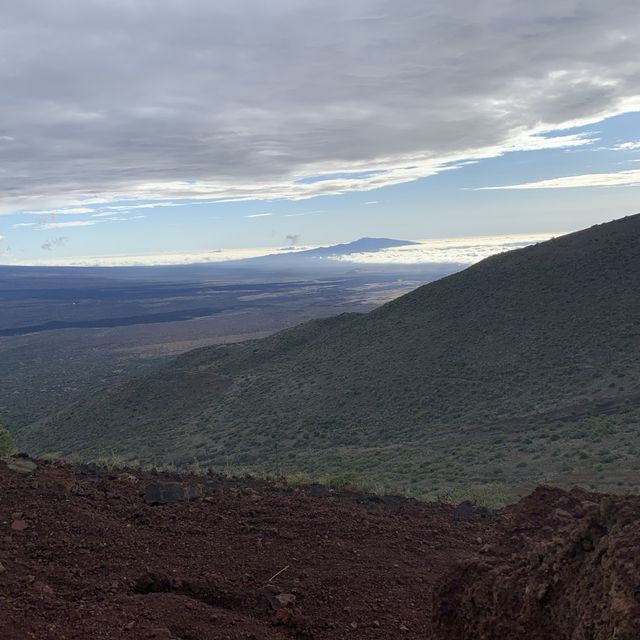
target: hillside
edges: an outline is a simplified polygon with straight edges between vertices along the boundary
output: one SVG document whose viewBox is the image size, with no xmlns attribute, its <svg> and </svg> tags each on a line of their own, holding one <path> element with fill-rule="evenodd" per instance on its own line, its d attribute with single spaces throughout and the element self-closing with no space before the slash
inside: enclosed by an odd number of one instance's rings
<svg viewBox="0 0 640 640">
<path fill-rule="evenodd" d="M 317 317 L 326 317 L 347 311 L 367 311 L 455 270 L 456 265 L 434 264 L 412 269 L 355 269 L 353 264 L 342 263 L 342 270 L 324 274 L 324 269 L 308 269 L 304 275 L 293 270 L 277 273 L 263 267 L 223 268 L 215 264 L 156 267 L 65 267 L 0 267 L 0 424 L 7 424 L 18 435 L 22 428 L 102 388 L 158 369 L 172 357 L 198 347 L 263 337 Z"/>
<path fill-rule="evenodd" d="M 618 490 L 640 488 L 640 412 L 640 215 L 636 215 L 490 258 L 459 273 L 424 286 L 367 314 L 350 314 L 309 322 L 266 339 L 188 352 L 159 373 L 99 392 L 51 419 L 34 424 L 22 436 L 21 445 L 36 453 L 50 452 L 95 457 L 111 453 L 122 459 L 198 465 L 245 465 L 274 472 L 351 473 L 384 482 L 400 482 L 434 491 L 456 484 L 502 483 L 520 491 L 543 480 Z"/>
<path fill-rule="evenodd" d="M 7 640 L 87 640 L 182 640 L 374 639 L 505 640 L 634 640 L 640 631 L 640 604 L 637 597 L 637 578 L 640 567 L 639 498 L 540 488 L 517 504 L 494 513 L 465 504 L 420 503 L 395 496 L 380 496 L 308 486 L 296 487 L 209 475 L 198 476 L 108 472 L 90 465 L 73 468 L 21 459 L 0 460 L 2 532 L 0 539 L 0 637 Z M 195 499 L 158 504 L 158 495 L 188 490 Z"/>
</svg>

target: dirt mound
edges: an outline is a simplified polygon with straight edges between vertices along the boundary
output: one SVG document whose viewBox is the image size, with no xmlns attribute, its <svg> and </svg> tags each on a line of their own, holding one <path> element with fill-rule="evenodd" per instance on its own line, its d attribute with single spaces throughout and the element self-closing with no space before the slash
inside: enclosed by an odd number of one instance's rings
<svg viewBox="0 0 640 640">
<path fill-rule="evenodd" d="M 484 560 L 460 563 L 440 581 L 434 592 L 434 621 L 439 639 L 523 640 L 635 640 L 640 637 L 640 498 L 603 496 L 576 491 L 570 493 L 542 487 L 504 513 L 505 531 Z M 515 542 L 516 553 L 504 553 Z"/>
<path fill-rule="evenodd" d="M 354 492 L 318 491 L 316 487 L 294 489 L 248 479 L 233 481 L 214 476 L 196 477 L 121 473 L 107 474 L 91 467 L 74 468 L 22 461 L 18 466 L 0 462 L 0 637 L 4 640 L 168 639 L 213 640 L 312 638 L 325 640 L 417 638 L 568 638 L 571 630 L 579 630 L 572 638 L 631 638 L 637 619 L 638 533 L 632 529 L 640 513 L 640 500 L 541 489 L 517 505 L 489 517 L 481 510 L 438 504 L 422 504 L 399 498 L 380 499 Z M 160 486 L 167 501 L 150 500 L 147 488 Z"/>
<path fill-rule="evenodd" d="M 399 498 L 377 500 L 363 494 L 284 488 L 252 480 L 230 481 L 217 477 L 162 476 L 121 473 L 106 474 L 89 465 L 73 469 L 40 463 L 36 469 L 12 470 L 0 462 L 0 601 L 0 637 L 4 640 L 58 640 L 172 638 L 198 640 L 302 638 L 425 638 L 429 628 L 431 585 L 448 567 L 451 555 L 471 558 L 478 552 L 478 528 L 492 528 L 478 517 L 453 524 L 453 506 L 421 504 Z M 159 505 L 149 498 L 147 488 L 160 486 L 171 501 Z M 180 490 L 198 486 L 198 500 L 184 499 Z"/>
</svg>

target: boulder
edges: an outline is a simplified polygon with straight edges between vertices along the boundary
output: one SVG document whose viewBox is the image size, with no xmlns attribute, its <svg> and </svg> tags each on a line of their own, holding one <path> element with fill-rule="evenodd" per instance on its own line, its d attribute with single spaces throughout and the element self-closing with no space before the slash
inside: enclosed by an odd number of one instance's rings
<svg viewBox="0 0 640 640">
<path fill-rule="evenodd" d="M 263 586 L 258 592 L 259 599 L 268 604 L 271 609 L 277 611 L 283 608 L 293 607 L 297 598 L 294 594 L 288 593 L 282 588 L 274 584 L 270 583 Z"/>
<path fill-rule="evenodd" d="M 305 487 L 305 491 L 310 495 L 315 496 L 327 496 L 331 493 L 330 489 L 326 486 L 318 483 L 313 483 L 315 484 L 310 484 Z"/>
<path fill-rule="evenodd" d="M 14 520 L 11 524 L 11 529 L 15 531 L 24 531 L 28 528 L 28 524 L 25 520 L 21 519 L 16 519 L 18 520 Z"/>
<path fill-rule="evenodd" d="M 201 486 L 174 482 L 155 482 L 146 486 L 144 493 L 144 499 L 146 503 L 153 506 L 179 502 L 198 500 L 204 495 Z"/>
<path fill-rule="evenodd" d="M 14 457 L 2 458 L 9 470 L 26 475 L 32 475 L 38 468 L 37 463 L 27 457 L 19 456 Z"/>
</svg>

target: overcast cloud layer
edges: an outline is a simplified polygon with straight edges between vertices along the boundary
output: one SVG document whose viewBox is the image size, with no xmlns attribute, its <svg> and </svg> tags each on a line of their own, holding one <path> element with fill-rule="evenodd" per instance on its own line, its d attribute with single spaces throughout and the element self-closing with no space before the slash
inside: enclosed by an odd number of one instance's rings
<svg viewBox="0 0 640 640">
<path fill-rule="evenodd" d="M 579 136 L 542 134 L 640 107 L 640 3 L 636 0 L 618 0 L 613 4 L 595 0 L 448 0 L 313 0 L 23 0 L 3 3 L 0 13 L 0 212 L 87 204 L 123 199 L 304 197 L 387 185 L 428 175 L 461 161 L 495 155 L 511 150 L 580 145 L 587 141 Z M 378 173 L 298 182 L 309 176 L 376 169 Z"/>
</svg>

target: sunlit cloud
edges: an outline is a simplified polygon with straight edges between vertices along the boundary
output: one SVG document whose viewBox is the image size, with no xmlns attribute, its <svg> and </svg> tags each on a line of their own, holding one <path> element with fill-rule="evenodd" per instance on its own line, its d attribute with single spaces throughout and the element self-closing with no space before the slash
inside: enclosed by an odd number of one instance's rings
<svg viewBox="0 0 640 640">
<path fill-rule="evenodd" d="M 640 185 L 640 170 L 628 170 L 619 172 L 587 174 L 561 177 L 538 181 L 518 184 L 482 187 L 477 190 L 498 190 L 521 189 L 550 189 L 573 188 L 598 187 L 635 186 Z"/>
<path fill-rule="evenodd" d="M 640 141 L 628 141 L 630 142 L 621 143 L 612 147 L 613 150 L 630 151 L 636 150 L 640 150 Z"/>
<path fill-rule="evenodd" d="M 108 209 L 114 211 L 123 211 L 139 209 L 150 209 L 164 207 L 174 207 L 185 206 L 184 203 L 166 202 L 157 202 L 155 203 L 146 203 L 123 205 L 111 206 L 105 207 Z"/>
<path fill-rule="evenodd" d="M 198 206 L 214 204 L 218 204 L 220 201 L 190 201 L 186 201 L 178 202 L 164 201 L 140 203 L 135 203 L 124 205 L 115 205 L 107 206 L 106 209 L 114 211 L 124 211 L 140 209 L 168 208 L 190 206 Z"/>
<path fill-rule="evenodd" d="M 54 209 L 44 210 L 28 211 L 24 212 L 25 214 L 38 215 L 75 215 L 92 213 L 94 209 L 86 207 L 73 207 L 71 208 Z"/>
<path fill-rule="evenodd" d="M 271 213 L 258 213 L 256 214 L 251 214 L 244 216 L 247 218 L 258 218 L 270 216 L 274 215 Z"/>
<path fill-rule="evenodd" d="M 58 229 L 62 228 L 85 227 L 94 225 L 97 223 L 94 221 L 90 221 L 86 220 L 84 221 L 79 221 L 57 222 L 49 222 L 41 225 L 41 229 Z"/>
<path fill-rule="evenodd" d="M 375 161 L 374 165 L 368 164 L 361 167 L 368 174 L 360 179 L 346 178 L 335 178 L 309 183 L 302 183 L 298 180 L 268 183 L 242 183 L 226 184 L 209 180 L 142 183 L 131 187 L 127 193 L 103 194 L 104 199 L 114 201 L 128 199 L 148 201 L 156 200 L 188 200 L 190 205 L 199 200 L 222 202 L 238 202 L 252 200 L 272 200 L 276 199 L 303 200 L 321 196 L 337 195 L 355 191 L 367 191 L 409 182 L 446 171 L 451 171 L 460 167 L 458 163 L 472 157 L 479 159 L 493 158 L 514 151 L 576 147 L 590 144 L 594 141 L 584 133 L 547 137 L 537 132 L 533 134 L 522 134 L 499 146 L 468 149 L 461 154 L 436 158 L 421 156 L 404 157 L 400 159 Z M 319 166 L 312 175 L 323 175 Z M 262 217 L 267 214 L 253 214 L 245 217 Z M 328 174 L 336 173 L 336 167 L 324 172 Z"/>
<path fill-rule="evenodd" d="M 273 247 L 269 248 L 257 248 L 215 249 L 203 251 L 187 252 L 170 252 L 143 254 L 65 257 L 26 260 L 12 258 L 3 260 L 3 264 L 46 266 L 96 266 L 107 267 L 130 266 L 162 266 L 207 263 L 215 263 L 263 256 L 279 252 L 280 248 Z"/>
<path fill-rule="evenodd" d="M 316 215 L 321 214 L 326 212 L 323 210 L 317 210 L 315 211 L 309 211 L 286 214 L 285 213 L 284 217 L 299 217 L 311 215 Z"/>
<path fill-rule="evenodd" d="M 518 234 L 499 236 L 488 236 L 461 238 L 450 238 L 423 240 L 415 244 L 389 248 L 374 252 L 331 256 L 331 260 L 369 264 L 440 264 L 444 263 L 465 264 L 471 264 L 495 254 L 545 241 L 563 233 L 542 233 L 538 234 Z"/>
</svg>

